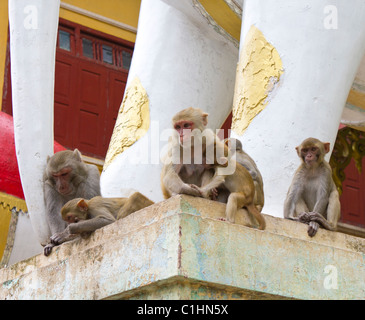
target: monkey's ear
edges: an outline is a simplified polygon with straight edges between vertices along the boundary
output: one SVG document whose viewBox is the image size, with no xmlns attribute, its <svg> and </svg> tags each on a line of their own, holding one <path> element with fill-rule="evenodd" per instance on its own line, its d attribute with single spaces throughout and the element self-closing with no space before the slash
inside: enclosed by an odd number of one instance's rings
<svg viewBox="0 0 365 320">
<path fill-rule="evenodd" d="M 47 165 L 51 157 L 49 156 L 47 156 Z"/>
<path fill-rule="evenodd" d="M 298 146 L 295 148 L 299 157 L 301 156 L 300 153 L 300 147 Z"/>
<path fill-rule="evenodd" d="M 82 211 L 86 212 L 88 210 L 88 206 L 87 202 L 83 199 L 80 199 L 77 204 L 77 207 Z"/>
<path fill-rule="evenodd" d="M 208 113 L 203 113 L 202 116 L 203 125 L 206 126 L 207 126 L 208 122 L 207 116 L 208 118 Z"/>
<path fill-rule="evenodd" d="M 328 153 L 330 150 L 330 143 L 328 142 L 324 143 L 323 142 L 325 153 Z"/>
<path fill-rule="evenodd" d="M 80 151 L 76 148 L 77 149 L 74 149 L 73 153 L 75 160 L 79 161 L 81 162 L 82 160 Z"/>
</svg>

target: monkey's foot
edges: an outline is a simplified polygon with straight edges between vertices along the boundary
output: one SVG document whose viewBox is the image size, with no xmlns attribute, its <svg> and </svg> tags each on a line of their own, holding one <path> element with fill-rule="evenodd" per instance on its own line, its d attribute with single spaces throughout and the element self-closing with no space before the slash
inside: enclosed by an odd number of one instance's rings
<svg viewBox="0 0 365 320">
<path fill-rule="evenodd" d="M 217 189 L 215 188 L 214 187 L 211 191 L 210 197 L 212 199 L 210 200 L 217 201 L 218 197 L 219 194 Z"/>
<path fill-rule="evenodd" d="M 52 248 L 56 245 L 52 243 L 47 244 L 44 248 L 44 255 L 47 256 L 52 252 Z"/>
<path fill-rule="evenodd" d="M 307 232 L 310 237 L 312 237 L 317 233 L 319 226 L 320 225 L 316 222 L 312 221 L 309 224 L 309 226 Z"/>
</svg>

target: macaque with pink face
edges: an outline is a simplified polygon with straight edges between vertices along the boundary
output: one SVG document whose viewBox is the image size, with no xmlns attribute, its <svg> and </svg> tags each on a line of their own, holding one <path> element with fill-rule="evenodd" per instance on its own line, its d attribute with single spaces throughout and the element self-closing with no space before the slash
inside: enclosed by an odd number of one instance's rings
<svg viewBox="0 0 365 320">
<path fill-rule="evenodd" d="M 319 226 L 329 230 L 336 230 L 337 224 L 340 217 L 340 204 L 338 191 L 332 178 L 332 171 L 330 165 L 324 159 L 325 154 L 330 151 L 330 144 L 321 142 L 320 140 L 313 138 L 308 138 L 301 143 L 296 149 L 297 153 L 301 160 L 301 164 L 295 173 L 284 204 L 284 217 L 288 219 L 295 220 L 308 224 L 308 235 L 312 237 L 317 233 Z"/>
</svg>

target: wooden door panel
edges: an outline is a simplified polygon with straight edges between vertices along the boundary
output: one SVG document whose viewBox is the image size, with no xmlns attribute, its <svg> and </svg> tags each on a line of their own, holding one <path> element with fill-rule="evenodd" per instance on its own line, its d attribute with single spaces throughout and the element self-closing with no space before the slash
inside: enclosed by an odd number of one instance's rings
<svg viewBox="0 0 365 320">
<path fill-rule="evenodd" d="M 101 111 L 100 107 L 104 107 L 101 105 L 106 103 L 103 98 L 103 93 L 106 88 L 106 77 L 105 72 L 100 68 L 91 65 L 82 64 L 80 70 L 80 78 L 81 82 L 80 89 L 80 101 L 79 101 L 81 108 L 86 110 L 91 111 L 97 114 Z"/>
<path fill-rule="evenodd" d="M 87 150 L 92 153 L 97 154 L 100 137 L 101 136 L 100 129 L 101 127 L 99 121 L 99 115 L 86 111 L 80 110 L 78 117 L 78 144 L 82 149 Z"/>
<path fill-rule="evenodd" d="M 71 90 L 70 85 L 71 87 L 72 75 L 74 74 L 73 69 L 73 65 L 72 61 L 63 60 L 57 59 L 55 67 L 55 74 L 57 74 L 57 77 L 55 77 L 55 100 L 63 103 L 69 105 L 71 96 L 70 97 Z"/>
<path fill-rule="evenodd" d="M 118 114 L 123 98 L 127 80 L 127 74 L 122 72 L 109 71 L 109 81 L 107 107 L 106 116 L 106 123 L 104 136 L 103 143 L 103 152 L 106 154 Z"/>
<path fill-rule="evenodd" d="M 74 104 L 76 89 L 76 79 L 77 67 L 75 59 L 61 53 L 57 55 L 55 70 L 56 78 L 55 76 L 54 105 L 54 136 L 56 141 L 69 148 L 73 148 L 73 126 L 75 115 L 75 109 Z"/>
<path fill-rule="evenodd" d="M 105 124 L 105 115 L 107 107 L 108 85 L 107 79 L 108 69 L 92 62 L 79 61 L 79 82 L 78 87 L 80 88 L 75 103 L 77 105 L 78 113 L 78 120 L 75 124 L 74 144 L 78 146 L 86 153 L 93 156 L 104 156 L 103 139 Z"/>
<path fill-rule="evenodd" d="M 54 109 L 54 137 L 57 142 L 64 146 L 73 146 L 72 135 L 73 122 L 72 119 L 72 113 L 70 113 L 69 106 L 55 102 Z"/>
<path fill-rule="evenodd" d="M 110 81 L 109 79 L 110 85 L 110 98 L 111 116 L 113 116 L 115 121 L 123 98 L 124 91 L 126 86 L 127 76 L 126 74 L 111 72 L 110 75 Z"/>
<path fill-rule="evenodd" d="M 354 226 L 365 227 L 365 184 L 365 175 L 364 171 L 365 167 L 365 159 L 363 159 L 363 172 L 360 174 L 356 168 L 354 159 L 352 159 L 350 163 L 346 168 L 344 172 L 345 172 L 346 178 L 342 185 L 343 190 L 342 194 L 340 198 L 341 204 L 341 222 L 356 225 Z"/>
</svg>

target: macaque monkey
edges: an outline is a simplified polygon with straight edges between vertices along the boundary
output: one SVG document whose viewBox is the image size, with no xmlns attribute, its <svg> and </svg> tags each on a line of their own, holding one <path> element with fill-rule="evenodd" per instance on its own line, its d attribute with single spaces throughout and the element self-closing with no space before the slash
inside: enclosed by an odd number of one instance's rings
<svg viewBox="0 0 365 320">
<path fill-rule="evenodd" d="M 292 182 L 288 191 L 284 206 L 284 218 L 295 220 L 308 224 L 308 234 L 311 238 L 316 234 L 319 226 L 332 231 L 336 230 L 338 221 L 340 217 L 340 207 L 339 194 L 332 178 L 332 171 L 330 165 L 324 159 L 325 154 L 330 151 L 330 144 L 322 142 L 314 138 L 308 138 L 302 142 L 300 146 L 296 147 L 297 152 L 302 162 L 294 174 Z"/>
<path fill-rule="evenodd" d="M 218 158 L 214 155 L 221 150 L 223 160 L 226 161 L 223 157 L 227 155 L 227 151 L 221 143 L 222 149 L 217 151 L 216 144 L 219 139 L 211 130 L 206 128 L 208 120 L 207 121 L 208 114 L 197 108 L 190 107 L 179 112 L 173 117 L 172 121 L 173 127 L 177 134 L 169 140 L 171 144 L 168 152 L 168 156 L 173 158 L 174 151 L 178 152 L 178 157 L 164 164 L 161 174 L 161 187 L 165 199 L 177 194 L 185 194 L 195 196 L 202 196 L 199 188 L 204 180 L 210 179 L 214 175 L 213 164 L 217 164 Z"/>
<path fill-rule="evenodd" d="M 260 172 L 258 169 L 256 164 L 252 158 L 242 149 L 242 145 L 241 141 L 233 138 L 225 139 L 225 142 L 232 153 L 235 154 L 236 159 L 234 160 L 246 168 L 250 174 L 252 178 L 254 183 L 255 189 L 254 203 L 257 209 L 261 212 L 264 205 L 264 197 L 263 180 Z"/>
<path fill-rule="evenodd" d="M 67 222 L 68 225 L 65 230 L 60 233 L 55 234 L 50 238 L 53 244 L 58 245 L 62 243 L 73 239 L 78 235 L 85 236 L 98 229 L 125 217 L 132 213 L 144 208 L 155 203 L 138 192 L 136 192 L 128 198 L 105 198 L 98 196 L 88 200 L 81 198 L 76 198 L 67 202 L 62 208 L 61 211 L 62 219 Z"/>
<path fill-rule="evenodd" d="M 208 198 L 220 196 L 217 193 L 218 187 L 222 187 L 229 192 L 226 211 L 227 220 L 234 223 L 237 210 L 245 206 L 258 220 L 260 229 L 265 229 L 265 221 L 263 217 L 256 208 L 253 202 L 255 190 L 252 178 L 246 169 L 242 165 L 237 165 L 236 171 L 233 170 L 231 174 L 227 174 L 226 170 L 230 160 L 228 148 L 211 130 L 206 128 L 208 114 L 197 108 L 187 108 L 177 113 L 172 119 L 173 127 L 176 131 L 178 136 L 177 141 L 172 141 L 172 145 L 169 150 L 169 157 L 177 148 L 179 152 L 179 158 L 165 164 L 161 173 L 161 181 L 162 189 L 165 199 L 177 194 L 186 194 Z M 185 163 L 184 152 L 192 152 L 187 159 L 189 163 Z M 201 155 L 200 162 L 195 158 L 197 149 Z M 234 165 L 237 163 L 231 160 Z"/>
<path fill-rule="evenodd" d="M 231 158 L 232 159 L 227 159 L 229 164 L 234 166 L 235 169 L 233 173 L 226 173 L 222 171 L 222 166 L 216 164 L 214 175 L 209 182 L 199 189 L 204 197 L 209 199 L 210 193 L 217 188 L 223 188 L 229 191 L 226 209 L 226 217 L 229 222 L 234 223 L 237 212 L 238 209 L 246 207 L 249 213 L 255 217 L 259 224 L 259 229 L 263 230 L 267 226 L 264 217 L 256 207 L 254 202 L 255 190 L 254 182 L 248 170 Z"/>
<path fill-rule="evenodd" d="M 62 220 L 60 215 L 61 209 L 65 203 L 72 199 L 81 197 L 86 199 L 90 199 L 100 195 L 100 176 L 98 168 L 95 165 L 87 164 L 82 161 L 81 154 L 76 148 L 73 152 L 68 150 L 58 152 L 51 157 L 47 157 L 47 165 L 43 175 L 44 189 L 44 196 L 46 208 L 46 218 L 52 235 L 62 232 L 66 227 L 66 223 Z M 44 253 L 47 257 L 55 245 L 50 241 L 44 248 Z"/>
</svg>

